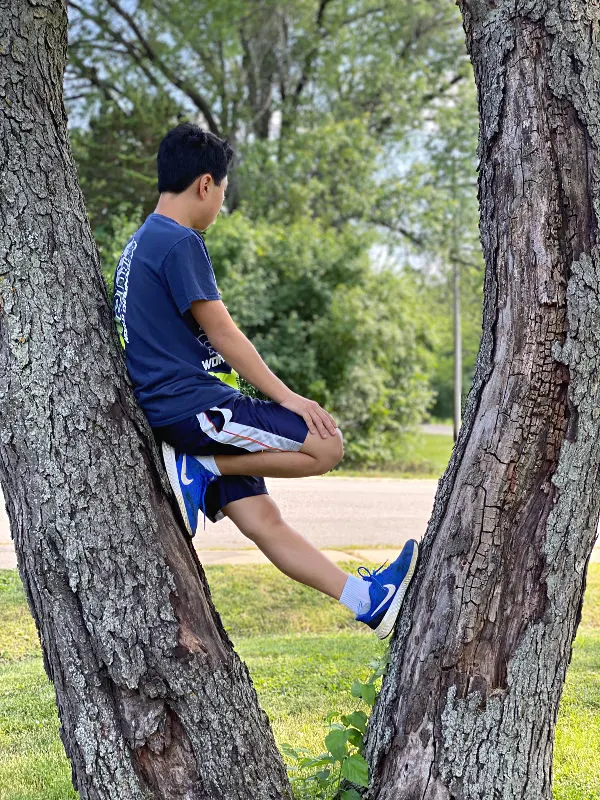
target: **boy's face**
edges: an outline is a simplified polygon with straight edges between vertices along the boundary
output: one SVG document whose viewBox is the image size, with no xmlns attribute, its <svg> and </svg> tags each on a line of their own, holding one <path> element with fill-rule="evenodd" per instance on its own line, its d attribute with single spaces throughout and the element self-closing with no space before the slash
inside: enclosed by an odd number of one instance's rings
<svg viewBox="0 0 600 800">
<path fill-rule="evenodd" d="M 200 230 L 204 230 L 210 226 L 216 219 L 220 211 L 224 201 L 225 192 L 228 184 L 228 179 L 226 175 L 218 186 L 215 184 L 214 180 L 210 174 L 204 174 L 198 180 L 195 194 L 196 206 L 196 213 L 195 215 L 197 224 L 194 226 Z"/>
</svg>

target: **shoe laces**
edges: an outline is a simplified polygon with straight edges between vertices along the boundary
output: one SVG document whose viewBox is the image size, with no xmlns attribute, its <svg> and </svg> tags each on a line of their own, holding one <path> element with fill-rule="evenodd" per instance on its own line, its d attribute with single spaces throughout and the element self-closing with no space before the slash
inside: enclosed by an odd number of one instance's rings
<svg viewBox="0 0 600 800">
<path fill-rule="evenodd" d="M 374 570 L 370 570 L 366 567 L 362 565 L 358 567 L 357 571 L 360 576 L 365 580 L 370 581 L 377 584 L 382 589 L 382 585 L 376 576 L 384 569 L 387 564 L 389 559 L 381 565 L 381 566 Z"/>
</svg>

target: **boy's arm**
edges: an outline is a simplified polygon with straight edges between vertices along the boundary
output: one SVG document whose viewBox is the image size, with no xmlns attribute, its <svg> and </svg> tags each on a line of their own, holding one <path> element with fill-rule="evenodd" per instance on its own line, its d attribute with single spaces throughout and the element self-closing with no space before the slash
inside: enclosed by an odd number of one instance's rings
<svg viewBox="0 0 600 800">
<path fill-rule="evenodd" d="M 316 402 L 303 397 L 289 389 L 267 366 L 252 344 L 235 324 L 221 300 L 199 300 L 192 303 L 190 309 L 195 319 L 206 334 L 212 346 L 242 377 L 270 398 L 303 417 L 311 433 L 319 433 L 323 438 L 336 433 L 336 424 L 333 418 Z"/>
</svg>

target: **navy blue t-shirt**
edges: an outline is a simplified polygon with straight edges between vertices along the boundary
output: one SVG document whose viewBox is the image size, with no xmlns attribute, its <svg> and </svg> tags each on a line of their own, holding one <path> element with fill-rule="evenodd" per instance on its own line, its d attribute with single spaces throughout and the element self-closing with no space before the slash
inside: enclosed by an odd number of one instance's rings
<svg viewBox="0 0 600 800">
<path fill-rule="evenodd" d="M 115 273 L 114 286 L 114 312 L 125 349 L 127 369 L 133 382 L 136 397 L 153 427 L 171 424 L 215 405 L 237 394 L 236 373 L 211 346 L 206 335 L 194 319 L 189 307 L 194 300 L 220 300 L 212 265 L 204 242 L 197 232 L 161 214 L 152 213 L 133 235 L 124 249 Z"/>
</svg>

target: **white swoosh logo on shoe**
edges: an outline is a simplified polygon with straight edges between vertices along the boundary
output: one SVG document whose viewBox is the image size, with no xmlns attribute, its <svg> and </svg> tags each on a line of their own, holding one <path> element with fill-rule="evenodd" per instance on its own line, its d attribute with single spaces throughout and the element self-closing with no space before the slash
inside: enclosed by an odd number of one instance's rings
<svg viewBox="0 0 600 800">
<path fill-rule="evenodd" d="M 393 584 L 385 584 L 384 586 L 387 590 L 387 594 L 385 598 L 376 609 L 372 612 L 371 617 L 375 616 L 380 609 L 389 601 L 391 597 L 395 592 L 397 587 Z"/>
<path fill-rule="evenodd" d="M 186 454 L 184 454 L 183 457 L 181 473 L 181 480 L 184 485 L 189 485 L 193 483 L 193 479 L 188 479 L 186 472 Z"/>
</svg>

